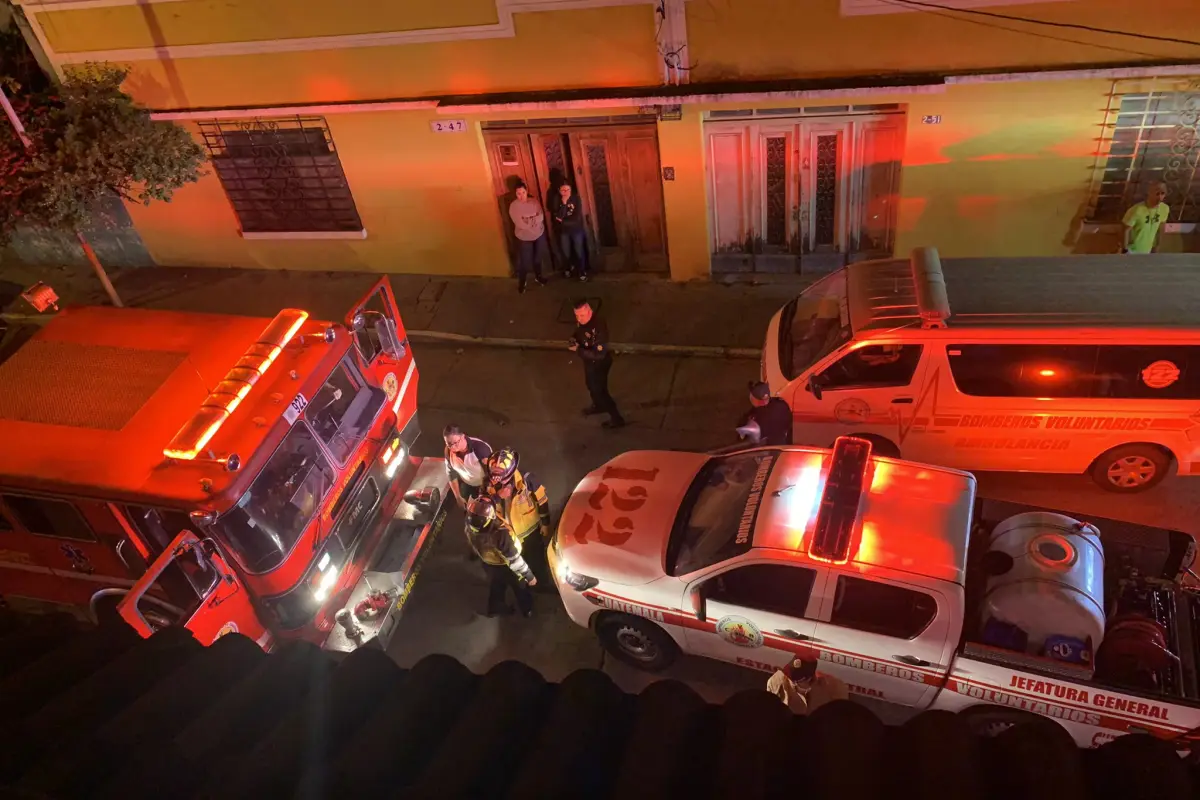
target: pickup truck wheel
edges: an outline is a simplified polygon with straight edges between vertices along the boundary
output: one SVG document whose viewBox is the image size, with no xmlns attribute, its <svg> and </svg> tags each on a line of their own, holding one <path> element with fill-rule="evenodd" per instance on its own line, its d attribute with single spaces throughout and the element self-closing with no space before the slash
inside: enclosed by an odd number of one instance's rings
<svg viewBox="0 0 1200 800">
<path fill-rule="evenodd" d="M 1093 464 L 1090 470 L 1091 478 L 1105 490 L 1118 493 L 1134 493 L 1144 491 L 1156 485 L 1167 476 L 1171 459 L 1170 454 L 1157 446 L 1149 444 L 1130 444 L 1114 448 L 1101 455 Z"/>
<path fill-rule="evenodd" d="M 597 633 L 602 645 L 609 653 L 622 662 L 646 671 L 656 672 L 665 669 L 675 661 L 679 654 L 679 648 L 671 637 L 659 627 L 641 618 L 622 614 L 614 614 L 601 619 L 597 625 Z"/>
<path fill-rule="evenodd" d="M 977 706 L 964 710 L 961 714 L 972 732 L 976 736 L 987 738 L 994 738 L 1015 727 L 1038 722 L 1039 718 L 1029 712 L 998 706 Z"/>
</svg>

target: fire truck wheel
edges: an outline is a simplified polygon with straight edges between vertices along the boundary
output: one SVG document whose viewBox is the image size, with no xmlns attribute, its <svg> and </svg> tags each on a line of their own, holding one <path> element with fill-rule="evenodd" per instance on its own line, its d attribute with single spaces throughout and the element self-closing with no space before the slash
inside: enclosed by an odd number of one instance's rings
<svg viewBox="0 0 1200 800">
<path fill-rule="evenodd" d="M 675 661 L 679 654 L 679 648 L 671 637 L 655 624 L 641 618 L 622 614 L 611 614 L 601 619 L 597 625 L 597 633 L 601 643 L 608 652 L 620 661 L 646 671 L 656 672 L 665 669 Z"/>
<path fill-rule="evenodd" d="M 1090 470 L 1091 478 L 1105 490 L 1120 493 L 1134 493 L 1146 490 L 1156 485 L 1168 474 L 1172 455 L 1160 447 L 1150 444 L 1130 444 L 1111 449 L 1096 459 Z"/>
<path fill-rule="evenodd" d="M 996 737 L 1015 727 L 1031 724 L 1040 724 L 1040 719 L 1037 715 L 1017 709 L 991 705 L 981 705 L 966 709 L 960 713 L 975 736 L 990 738 Z"/>
</svg>

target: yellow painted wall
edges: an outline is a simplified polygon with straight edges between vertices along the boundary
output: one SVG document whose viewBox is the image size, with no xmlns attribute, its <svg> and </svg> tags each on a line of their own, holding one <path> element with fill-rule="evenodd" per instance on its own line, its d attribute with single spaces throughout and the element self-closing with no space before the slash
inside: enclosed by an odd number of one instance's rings
<svg viewBox="0 0 1200 800">
<path fill-rule="evenodd" d="M 1196 46 L 1145 41 L 1083 31 L 1038 26 L 963 13 L 927 12 L 840 16 L 840 0 L 695 0 L 687 3 L 687 21 L 693 80 L 732 80 L 750 78 L 787 78 L 1016 67 L 1198 58 Z M 1200 4 L 1195 0 L 1163 0 L 1135 5 L 1127 0 L 1071 0 L 994 6 L 980 10 L 1056 22 L 1077 23 L 1200 41 Z"/>
<path fill-rule="evenodd" d="M 218 57 L 194 57 L 134 63 L 125 88 L 140 102 L 154 109 L 195 108 L 337 102 L 461 94 L 655 84 L 659 82 L 661 62 L 656 52 L 653 10 L 649 4 L 515 15 L 516 37 L 331 50 Z M 559 69 L 553 61 L 562 51 L 567 42 L 571 68 Z"/>
<path fill-rule="evenodd" d="M 326 36 L 495 24 L 498 20 L 495 0 L 440 0 L 436 2 L 383 2 L 374 0 L 227 0 L 183 0 L 179 2 L 149 3 L 65 11 L 51 11 L 38 15 L 55 52 L 70 53 L 102 49 L 118 49 Z"/>
<path fill-rule="evenodd" d="M 671 279 L 680 281 L 707 278 L 710 272 L 707 200 L 702 113 L 697 106 L 686 106 L 683 111 L 683 118 L 678 121 L 663 121 L 658 124 L 660 163 L 663 168 L 674 167 L 676 180 L 663 182 L 664 207 Z"/>
<path fill-rule="evenodd" d="M 383 112 L 329 116 L 327 120 L 368 237 L 364 240 L 244 240 L 238 232 L 238 223 L 218 179 L 213 174 L 178 192 L 171 203 L 129 207 L 135 225 L 155 261 L 163 265 L 323 270 L 348 270 L 507 276 L 509 269 L 506 248 L 477 123 L 461 134 L 432 134 L 428 124 L 434 116 L 425 112 Z"/>
</svg>

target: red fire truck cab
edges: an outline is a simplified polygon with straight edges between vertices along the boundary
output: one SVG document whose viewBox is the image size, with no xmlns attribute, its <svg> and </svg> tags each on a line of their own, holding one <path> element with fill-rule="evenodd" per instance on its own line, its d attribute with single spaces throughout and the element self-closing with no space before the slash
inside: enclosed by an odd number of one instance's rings
<svg viewBox="0 0 1200 800">
<path fill-rule="evenodd" d="M 369 644 L 385 648 L 421 563 L 442 525 L 446 475 L 442 460 L 416 458 L 418 373 L 389 284 L 384 278 L 339 323 L 315 321 L 303 310 L 284 309 L 273 320 L 199 313 L 94 307 L 64 309 L 0 367 L 0 597 L 85 608 L 95 617 L 116 611 L 146 636 L 163 625 L 184 624 L 204 644 L 232 631 L 246 634 L 268 649 L 278 639 L 305 639 L 342 652 Z"/>
</svg>

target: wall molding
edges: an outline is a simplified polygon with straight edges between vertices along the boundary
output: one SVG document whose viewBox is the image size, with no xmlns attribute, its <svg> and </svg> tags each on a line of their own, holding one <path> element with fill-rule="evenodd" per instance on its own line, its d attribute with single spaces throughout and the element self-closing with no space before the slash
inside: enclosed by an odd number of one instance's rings
<svg viewBox="0 0 1200 800">
<path fill-rule="evenodd" d="M 300 52 L 484 39 L 511 38 L 516 37 L 515 14 L 626 6 L 658 5 L 658 0 L 495 0 L 498 22 L 492 24 L 387 32 L 231 42 L 59 53 L 51 49 L 36 15 L 49 11 L 66 11 L 89 8 L 181 2 L 186 0 L 53 0 L 38 2 L 23 0 L 22 4 L 39 40 L 60 72 L 60 65 L 89 62 L 122 62 Z M 686 0 L 665 0 L 680 5 Z"/>
<path fill-rule="evenodd" d="M 840 0 L 840 16 L 856 16 L 928 12 L 936 9 L 904 4 L 901 0 Z M 1024 5 L 1031 0 L 935 0 L 938 5 L 950 10 L 993 8 Z M 1037 2 L 1070 2 L 1073 0 L 1037 0 Z"/>
</svg>

